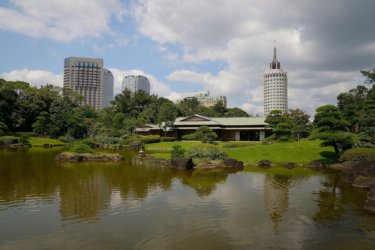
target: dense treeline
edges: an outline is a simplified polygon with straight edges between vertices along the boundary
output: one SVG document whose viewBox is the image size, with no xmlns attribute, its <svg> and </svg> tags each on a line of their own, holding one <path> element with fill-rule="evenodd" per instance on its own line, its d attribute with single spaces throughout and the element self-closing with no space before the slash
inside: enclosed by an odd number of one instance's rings
<svg viewBox="0 0 375 250">
<path fill-rule="evenodd" d="M 62 137 L 67 140 L 84 138 L 88 136 L 99 139 L 118 138 L 131 136 L 139 125 L 149 123 L 170 126 L 177 116 L 188 116 L 194 114 L 215 117 L 249 116 L 246 112 L 238 108 L 227 108 L 221 103 L 209 108 L 202 106 L 196 98 L 189 98 L 175 104 L 170 100 L 140 91 L 134 94 L 129 91 L 125 90 L 114 98 L 110 107 L 97 111 L 88 106 L 80 105 L 82 97 L 70 90 L 50 85 L 43 86 L 39 88 L 31 86 L 27 83 L 18 81 L 14 82 L 0 79 L 0 135 L 6 135 L 21 132 L 32 132 L 42 137 Z"/>
<path fill-rule="evenodd" d="M 353 89 L 347 92 L 339 94 L 337 98 L 337 106 L 331 105 L 326 105 L 316 108 L 315 115 L 312 124 L 309 119 L 309 115 L 298 109 L 292 109 L 283 114 L 278 110 L 272 110 L 266 120 L 273 129 L 273 135 L 267 139 L 272 140 L 280 140 L 284 141 L 303 138 L 306 137 L 323 139 L 324 145 L 334 146 L 333 147 L 337 155 L 342 151 L 352 147 L 375 147 L 375 70 L 361 71 L 365 79 L 365 85 L 360 85 Z"/>
</svg>

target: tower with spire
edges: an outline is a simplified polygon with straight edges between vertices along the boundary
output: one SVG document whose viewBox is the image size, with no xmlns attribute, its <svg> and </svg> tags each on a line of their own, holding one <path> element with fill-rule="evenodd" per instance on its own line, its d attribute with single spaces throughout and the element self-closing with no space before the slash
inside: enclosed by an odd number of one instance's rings
<svg viewBox="0 0 375 250">
<path fill-rule="evenodd" d="M 273 110 L 279 110 L 283 112 L 283 113 L 287 111 L 288 107 L 287 88 L 287 72 L 283 71 L 280 63 L 277 59 L 276 46 L 274 48 L 273 58 L 269 68 L 264 74 L 264 116 L 266 117 Z"/>
</svg>

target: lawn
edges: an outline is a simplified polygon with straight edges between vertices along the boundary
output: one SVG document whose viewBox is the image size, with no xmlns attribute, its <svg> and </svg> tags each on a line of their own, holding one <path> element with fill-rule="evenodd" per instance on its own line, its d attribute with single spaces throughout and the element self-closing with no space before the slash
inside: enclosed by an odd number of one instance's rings
<svg viewBox="0 0 375 250">
<path fill-rule="evenodd" d="M 297 142 L 290 142 L 276 143 L 268 145 L 264 145 L 260 143 L 253 143 L 245 147 L 227 148 L 225 146 L 226 142 L 220 142 L 216 147 L 221 147 L 228 153 L 229 157 L 249 163 L 253 163 L 263 159 L 270 160 L 275 163 L 293 162 L 300 163 L 306 163 L 313 160 L 320 160 L 327 161 L 335 155 L 332 147 L 321 147 L 321 141 L 317 140 L 310 141 L 308 140 L 302 140 Z M 169 156 L 169 151 L 172 149 L 173 145 L 180 145 L 187 150 L 190 146 L 202 144 L 199 142 L 162 142 L 146 145 L 146 150 L 157 157 L 168 158 Z"/>
<path fill-rule="evenodd" d="M 29 139 L 29 143 L 34 147 L 36 147 L 41 146 L 45 144 L 49 144 L 55 146 L 61 145 L 65 145 L 64 143 L 58 140 L 49 138 L 31 137 Z"/>
</svg>

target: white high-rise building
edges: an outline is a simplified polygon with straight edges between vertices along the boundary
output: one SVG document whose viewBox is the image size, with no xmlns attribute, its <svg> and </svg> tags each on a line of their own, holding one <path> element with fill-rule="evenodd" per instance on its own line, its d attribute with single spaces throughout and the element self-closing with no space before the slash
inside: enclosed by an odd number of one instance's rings
<svg viewBox="0 0 375 250">
<path fill-rule="evenodd" d="M 113 99 L 114 91 L 114 78 L 112 72 L 107 69 L 103 69 L 104 77 L 103 99 L 103 109 L 104 107 L 108 107 L 112 104 L 110 103 Z"/>
<path fill-rule="evenodd" d="M 276 51 L 276 46 L 274 49 L 273 61 L 270 64 L 270 69 L 264 73 L 264 115 L 266 116 L 273 110 L 281 110 L 283 113 L 287 111 L 288 107 L 287 86 L 287 72 L 283 71 L 281 68 L 280 62 L 277 60 Z"/>
<path fill-rule="evenodd" d="M 103 85 L 104 81 L 103 66 L 103 60 L 94 58 L 73 57 L 69 57 L 64 59 L 64 76 L 63 87 L 71 89 L 82 96 L 84 97 L 82 103 L 91 106 L 97 110 L 101 109 L 103 106 Z"/>
<path fill-rule="evenodd" d="M 136 75 L 129 75 L 125 76 L 122 82 L 122 90 L 127 89 L 134 93 L 140 90 L 142 90 L 146 92 L 148 94 L 150 94 L 150 83 L 147 77 L 140 75 L 134 76 Z"/>
</svg>

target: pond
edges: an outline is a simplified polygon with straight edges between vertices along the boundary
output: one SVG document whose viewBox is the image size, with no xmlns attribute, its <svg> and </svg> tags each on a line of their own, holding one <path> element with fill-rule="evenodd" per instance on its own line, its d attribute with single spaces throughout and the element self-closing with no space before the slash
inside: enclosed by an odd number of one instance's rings
<svg viewBox="0 0 375 250">
<path fill-rule="evenodd" d="M 247 171 L 229 172 L 178 171 L 164 167 L 151 166 L 141 162 L 131 152 L 121 151 L 126 160 L 118 163 L 57 163 L 53 159 L 62 149 L 40 149 L 34 148 L 23 150 L 0 149 L 0 249 L 342 249 L 375 249 L 375 216 L 362 209 L 367 194 L 362 190 L 353 188 L 340 181 L 335 174 L 305 176 L 279 175 Z"/>
</svg>

